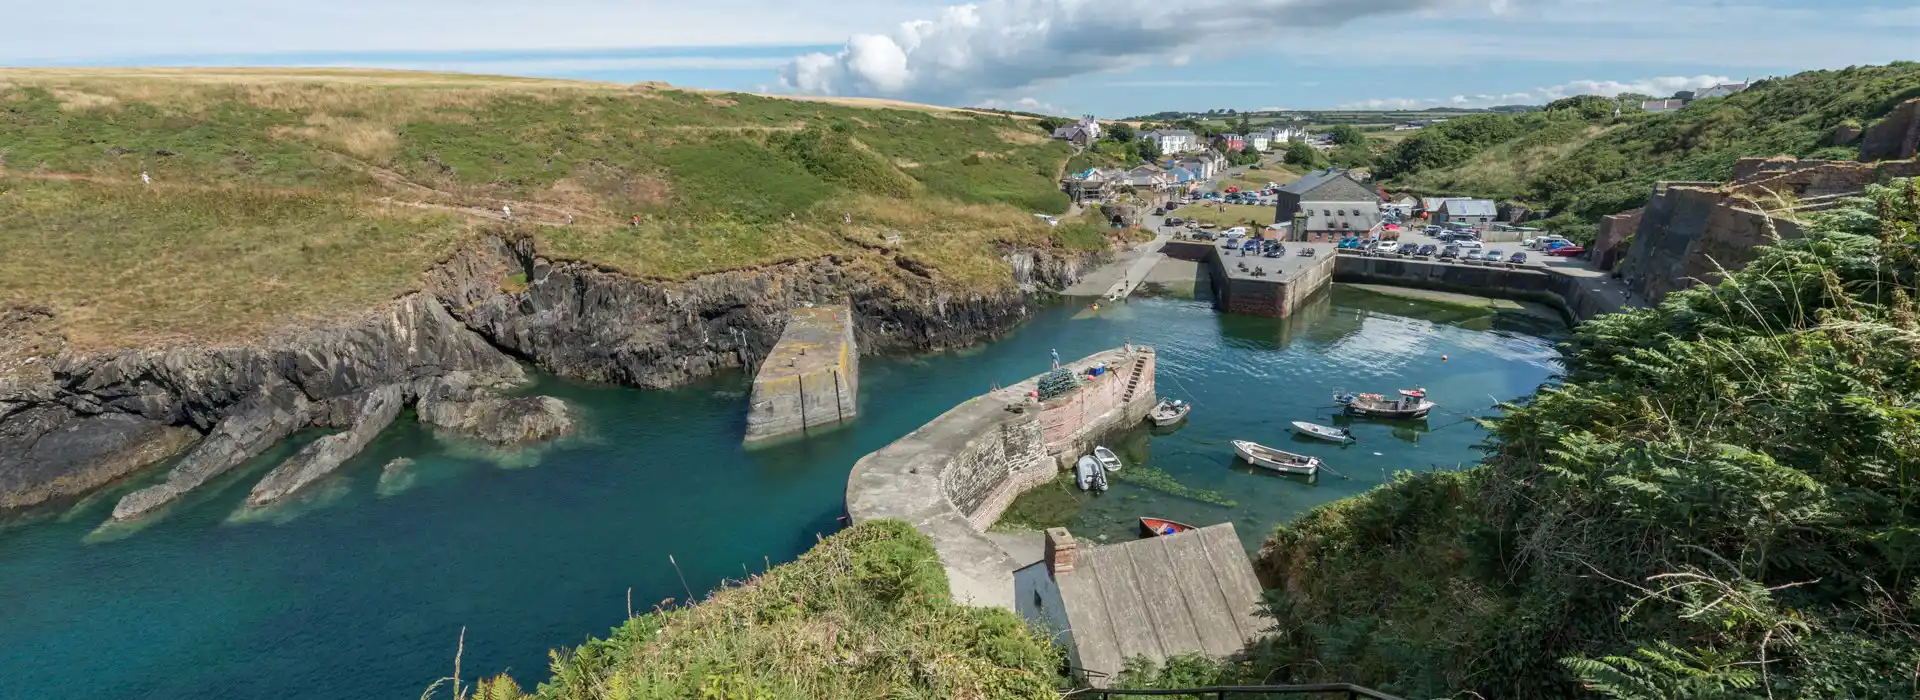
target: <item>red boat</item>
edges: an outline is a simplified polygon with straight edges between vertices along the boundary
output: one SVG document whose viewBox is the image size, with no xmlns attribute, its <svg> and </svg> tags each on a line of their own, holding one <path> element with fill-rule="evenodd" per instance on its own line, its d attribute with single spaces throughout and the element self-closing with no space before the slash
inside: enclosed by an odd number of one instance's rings
<svg viewBox="0 0 1920 700">
<path fill-rule="evenodd" d="M 1426 393 L 1423 387 L 1410 390 L 1402 389 L 1397 392 L 1402 395 L 1410 398 L 1423 399 L 1426 397 Z"/>
<path fill-rule="evenodd" d="M 1174 521 L 1164 519 L 1145 517 L 1140 517 L 1139 519 L 1142 536 L 1147 537 L 1176 534 L 1191 531 L 1197 529 L 1192 526 Z"/>
</svg>

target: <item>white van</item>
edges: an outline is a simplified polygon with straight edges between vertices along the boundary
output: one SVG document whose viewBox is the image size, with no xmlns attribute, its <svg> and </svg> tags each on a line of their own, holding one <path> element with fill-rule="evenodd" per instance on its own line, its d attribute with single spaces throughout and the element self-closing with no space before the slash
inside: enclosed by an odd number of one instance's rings
<svg viewBox="0 0 1920 700">
<path fill-rule="evenodd" d="M 1528 243 L 1528 247 L 1533 250 L 1545 250 L 1557 243 L 1572 245 L 1571 241 L 1563 237 L 1555 236 L 1541 236 L 1543 237 L 1534 238 Z"/>
</svg>

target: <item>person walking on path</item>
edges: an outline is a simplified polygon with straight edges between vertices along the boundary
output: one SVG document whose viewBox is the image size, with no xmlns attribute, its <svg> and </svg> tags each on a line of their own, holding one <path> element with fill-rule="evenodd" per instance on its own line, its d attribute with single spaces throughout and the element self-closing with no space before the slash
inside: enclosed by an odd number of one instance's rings
<svg viewBox="0 0 1920 700">
<path fill-rule="evenodd" d="M 1053 369 L 1060 369 L 1060 357 L 1057 349 L 1053 349 L 1051 353 Z"/>
</svg>

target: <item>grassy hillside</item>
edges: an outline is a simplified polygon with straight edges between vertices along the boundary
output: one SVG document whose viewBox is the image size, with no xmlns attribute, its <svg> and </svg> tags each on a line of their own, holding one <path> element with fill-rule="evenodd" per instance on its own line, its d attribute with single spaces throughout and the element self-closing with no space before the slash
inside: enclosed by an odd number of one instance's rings
<svg viewBox="0 0 1920 700">
<path fill-rule="evenodd" d="M 1656 180 L 1724 180 L 1731 176 L 1733 162 L 1742 157 L 1783 155 L 1848 159 L 1856 149 L 1830 140 L 1836 128 L 1845 123 L 1870 124 L 1905 99 L 1920 97 L 1920 63 L 1906 63 L 1812 72 L 1756 83 L 1750 90 L 1728 97 L 1696 101 L 1676 113 L 1612 115 L 1611 106 L 1566 101 L 1565 109 L 1515 115 L 1475 115 L 1425 129 L 1389 151 L 1382 173 L 1402 187 L 1424 192 L 1474 195 L 1518 200 L 1588 220 L 1640 205 Z"/>
<path fill-rule="evenodd" d="M 752 698 L 756 700 L 812 700 L 824 698 L 956 698 L 1052 700 L 1056 695 L 1058 655 L 1051 645 L 1006 610 L 962 607 L 950 601 L 945 576 L 931 542 L 903 522 L 883 521 L 860 525 L 826 540 L 793 562 L 692 606 L 634 617 L 606 638 L 554 653 L 550 678 L 530 695 L 545 700 L 677 700 L 683 698 Z M 503 675 L 481 683 L 471 696 L 488 700 L 511 700 L 527 696 L 517 682 Z"/>
<path fill-rule="evenodd" d="M 1508 409 L 1494 424 L 1485 462 L 1470 471 L 1403 475 L 1382 489 L 1320 508 L 1274 532 L 1261 555 L 1263 579 L 1281 583 L 1267 601 L 1283 632 L 1252 646 L 1247 663 L 1213 668 L 1209 680 L 1349 680 L 1407 697 L 1690 699 L 1911 697 L 1920 660 L 1920 407 L 1920 302 L 1920 181 L 1902 181 L 1816 223 L 1808 237 L 1774 247 L 1720 285 L 1675 292 L 1657 308 L 1599 317 L 1579 327 L 1569 350 L 1565 382 Z"/>
<path fill-rule="evenodd" d="M 0 70 L 0 231 L 0 303 L 46 305 L 78 344 L 131 344 L 183 339 L 245 339 L 280 324 L 357 311 L 409 289 L 420 272 L 467 237 L 489 232 L 536 233 L 547 255 L 591 261 L 645 278 L 668 279 L 829 254 L 865 257 L 889 230 L 903 232 L 903 251 L 957 289 L 1005 288 L 1012 280 L 996 252 L 1003 245 L 1101 247 L 1100 237 L 1060 236 L 1030 215 L 1063 212 L 1068 205 L 1055 180 L 1070 152 L 1021 118 L 875 101 L 801 100 L 611 84 L 380 71 L 102 70 Z"/>
</svg>

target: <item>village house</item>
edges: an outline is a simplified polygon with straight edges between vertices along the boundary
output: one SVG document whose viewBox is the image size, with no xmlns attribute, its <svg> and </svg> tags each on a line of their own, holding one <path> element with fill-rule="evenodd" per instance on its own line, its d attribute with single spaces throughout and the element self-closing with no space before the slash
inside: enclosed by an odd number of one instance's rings
<svg viewBox="0 0 1920 700">
<path fill-rule="evenodd" d="M 1189 156 L 1173 162 L 1175 166 L 1193 173 L 1199 179 L 1204 180 L 1213 178 L 1217 173 L 1214 163 L 1209 159 L 1198 156 Z"/>
<path fill-rule="evenodd" d="M 1382 221 L 1380 196 L 1378 190 L 1353 178 L 1349 172 L 1329 167 L 1306 175 L 1278 189 L 1275 221 L 1292 221 L 1291 239 L 1298 241 L 1319 241 L 1336 240 L 1343 237 L 1366 235 L 1377 227 Z"/>
<path fill-rule="evenodd" d="M 1118 194 L 1128 183 L 1128 174 L 1123 171 L 1091 168 L 1083 172 L 1070 174 L 1062 179 L 1062 190 L 1067 193 L 1074 202 L 1103 201 Z"/>
<path fill-rule="evenodd" d="M 1281 126 L 1265 129 L 1255 133 L 1265 140 L 1265 144 L 1258 147 L 1262 150 L 1266 150 L 1270 147 L 1274 147 L 1309 138 L 1308 132 L 1303 128 L 1288 126 Z"/>
<path fill-rule="evenodd" d="M 1497 216 L 1497 206 L 1494 201 L 1482 199 L 1448 199 L 1441 204 L 1439 209 L 1433 213 L 1433 223 L 1437 225 L 1465 225 L 1477 228 L 1483 228 L 1491 224 Z"/>
<path fill-rule="evenodd" d="M 1697 91 L 1693 99 L 1703 99 L 1725 97 L 1744 91 L 1750 87 L 1749 82 L 1730 84 L 1719 84 Z"/>
<path fill-rule="evenodd" d="M 1421 205 L 1421 200 L 1411 195 L 1403 195 L 1396 199 L 1383 194 L 1383 198 L 1387 201 L 1381 205 L 1383 212 L 1390 212 L 1403 219 L 1413 218 L 1415 212 Z"/>
<path fill-rule="evenodd" d="M 1127 173 L 1127 182 L 1137 191 L 1151 191 L 1155 192 L 1164 191 L 1173 187 L 1176 183 L 1175 177 L 1166 171 L 1152 165 L 1148 164 L 1136 167 Z"/>
<path fill-rule="evenodd" d="M 1223 152 L 1240 152 L 1244 150 L 1246 145 L 1245 139 L 1242 135 L 1236 134 L 1222 134 L 1214 138 L 1212 142 L 1212 147 Z"/>
<path fill-rule="evenodd" d="M 1224 154 L 1216 149 L 1208 148 L 1199 156 L 1210 163 L 1213 172 L 1217 175 L 1221 173 L 1227 168 L 1228 164 L 1227 160 Z"/>
<path fill-rule="evenodd" d="M 1196 151 L 1201 149 L 1202 145 L 1197 135 L 1187 130 L 1155 130 L 1140 134 L 1140 139 L 1153 142 L 1159 153 L 1168 155 Z"/>
<path fill-rule="evenodd" d="M 1641 104 L 1643 111 L 1650 113 L 1666 113 L 1676 111 L 1684 107 L 1686 103 L 1684 100 L 1676 99 L 1665 99 L 1661 100 L 1645 101 Z"/>
<path fill-rule="evenodd" d="M 1069 142 L 1077 146 L 1088 147 L 1100 139 L 1101 129 L 1096 119 L 1091 115 L 1085 115 L 1075 124 L 1061 127 L 1054 130 L 1052 138 Z"/>
<path fill-rule="evenodd" d="M 1262 152 L 1268 150 L 1272 143 L 1271 138 L 1271 134 L 1263 130 L 1251 132 L 1245 136 L 1245 142 L 1246 146 Z"/>
</svg>

